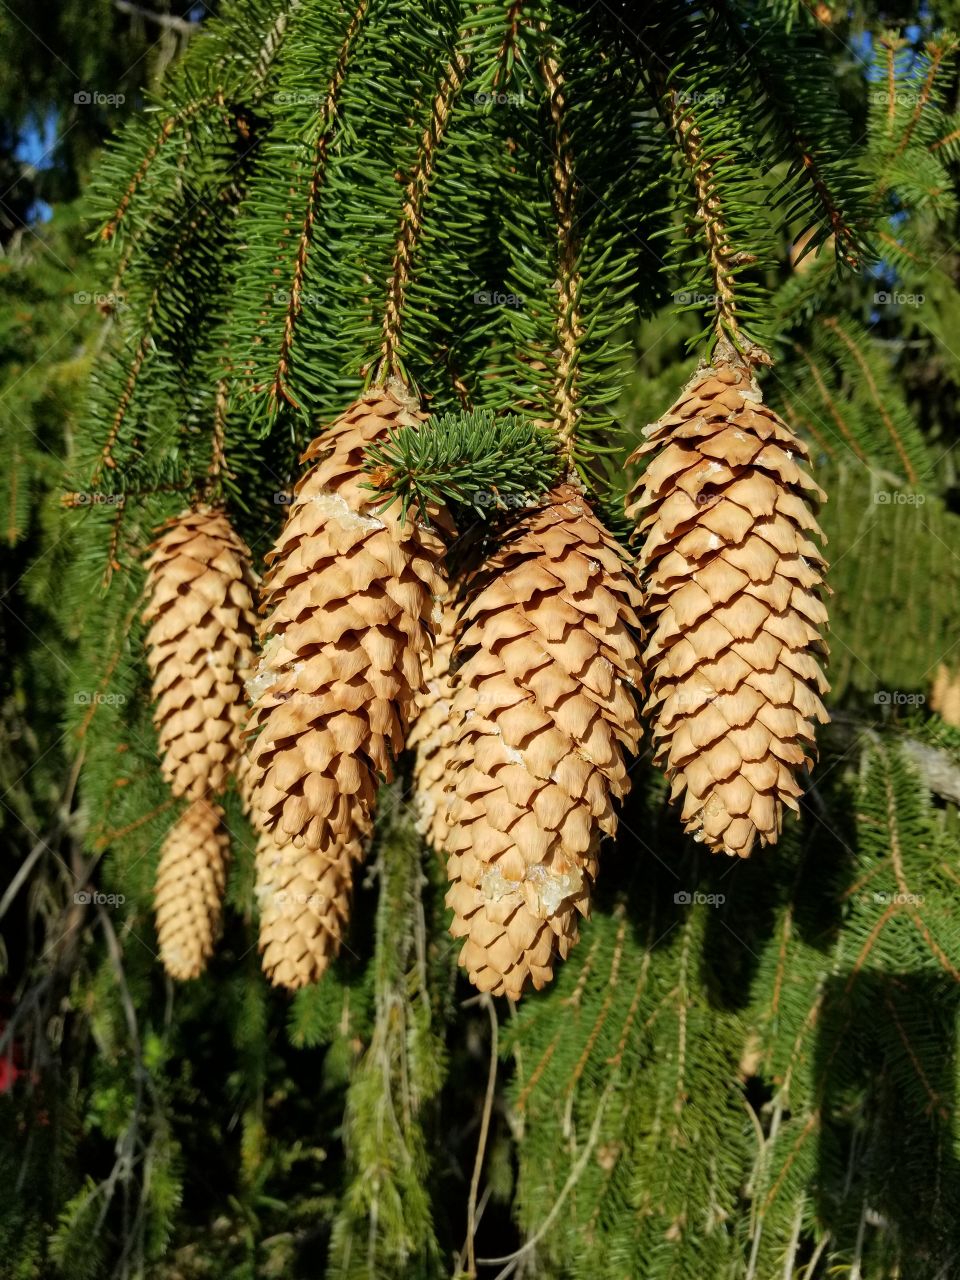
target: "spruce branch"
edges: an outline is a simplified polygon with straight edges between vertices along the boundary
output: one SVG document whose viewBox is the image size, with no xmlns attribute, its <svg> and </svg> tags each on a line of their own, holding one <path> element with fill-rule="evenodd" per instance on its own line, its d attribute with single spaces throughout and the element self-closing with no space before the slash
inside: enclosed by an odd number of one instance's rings
<svg viewBox="0 0 960 1280">
<path fill-rule="evenodd" d="M 908 146 L 922 114 L 932 97 L 936 79 L 945 58 L 956 50 L 956 39 L 950 35 L 940 40 L 927 42 L 926 50 L 930 60 L 925 78 L 895 154 L 901 156 Z"/>
<path fill-rule="evenodd" d="M 133 200 L 157 156 L 178 130 L 183 129 L 199 112 L 213 105 L 221 111 L 225 109 L 224 91 L 219 87 L 211 93 L 187 103 L 178 110 L 165 118 L 152 144 L 148 147 L 112 215 L 102 227 L 99 233 L 100 239 L 105 242 L 113 239 Z"/>
<path fill-rule="evenodd" d="M 563 464 L 556 435 L 515 414 L 497 418 L 491 409 L 447 413 L 419 426 L 402 427 L 366 451 L 371 488 L 384 493 L 386 507 L 399 499 L 404 517 L 414 506 L 425 519 L 430 506 L 449 505 L 471 509 L 482 517 L 511 507 L 528 506 L 557 480 Z"/>
<path fill-rule="evenodd" d="M 792 33 L 775 23 L 760 36 L 745 30 L 742 13 L 732 0 L 714 0 L 713 6 L 724 20 L 724 30 L 741 54 L 737 64 L 746 64 L 762 92 L 767 138 L 791 158 L 790 170 L 781 187 L 781 200 L 794 216 L 802 211 L 807 228 L 819 212 L 821 225 L 810 238 L 806 252 L 816 249 L 829 234 L 833 236 L 838 259 L 854 270 L 862 266 L 867 250 L 863 232 L 871 202 L 850 181 L 848 122 L 825 93 L 833 71 L 807 32 Z M 814 199 L 809 205 L 803 198 L 805 185 Z"/>
<path fill-rule="evenodd" d="M 830 394 L 820 370 L 810 355 L 800 343 L 793 343 L 793 349 L 800 357 L 808 368 L 816 388 L 835 423 L 842 439 L 860 461 L 866 462 L 866 456 L 858 442 L 850 430 L 839 410 L 835 400 Z"/>
<path fill-rule="evenodd" d="M 580 344 L 585 332 L 578 305 L 583 284 L 578 265 L 579 249 L 575 226 L 577 189 L 571 140 L 565 117 L 566 102 L 563 76 L 554 52 L 550 51 L 542 58 L 541 71 L 548 90 L 552 132 L 553 162 L 551 166 L 553 203 L 557 225 L 556 232 L 558 244 L 556 295 L 557 348 L 552 393 L 554 412 L 553 426 L 569 455 L 571 451 L 579 415 L 579 366 Z"/>
<path fill-rule="evenodd" d="M 714 163 L 709 154 L 703 134 L 690 104 L 673 86 L 665 94 L 666 109 L 694 188 L 696 200 L 696 216 L 702 225 L 706 252 L 714 289 L 715 327 L 717 338 L 728 340 L 750 365 L 770 365 L 772 361 L 768 353 L 751 339 L 740 323 L 737 304 L 737 270 L 753 262 L 753 256 L 737 249 L 732 240 L 726 217 L 723 198 L 714 174 Z"/>
<path fill-rule="evenodd" d="M 368 6 L 368 0 L 360 0 L 345 34 L 325 96 L 318 124 L 306 204 L 298 240 L 289 297 L 270 395 L 274 406 L 283 400 L 297 410 L 300 406 L 288 386 L 288 375 L 296 325 L 302 311 L 302 301 L 308 256 L 313 237 L 320 191 L 324 181 L 329 151 L 338 115 L 339 103 L 351 53 L 356 43 Z"/>
<path fill-rule="evenodd" d="M 463 52 L 458 49 L 447 65 L 432 104 L 430 120 L 422 136 L 419 152 L 407 185 L 400 229 L 394 252 L 381 331 L 381 358 L 374 380 L 378 385 L 390 377 L 397 377 L 406 382 L 400 358 L 403 309 L 412 271 L 414 253 L 422 232 L 424 217 L 424 208 L 433 177 L 438 152 L 456 99 L 462 86 L 469 62 Z"/>
<path fill-rule="evenodd" d="M 847 333 L 835 317 L 825 317 L 822 323 L 837 336 L 852 356 L 868 390 L 885 429 L 890 437 L 903 468 L 903 475 L 910 484 L 916 484 L 917 474 L 889 412 L 867 361 L 858 346 Z"/>
</svg>

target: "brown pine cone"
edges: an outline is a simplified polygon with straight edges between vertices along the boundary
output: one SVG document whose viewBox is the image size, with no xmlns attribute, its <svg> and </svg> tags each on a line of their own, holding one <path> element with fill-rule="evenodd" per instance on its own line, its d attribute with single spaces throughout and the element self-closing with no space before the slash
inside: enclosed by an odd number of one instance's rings
<svg viewBox="0 0 960 1280">
<path fill-rule="evenodd" d="M 310 920 L 301 913 L 292 925 L 284 912 L 264 917 L 265 966 L 285 984 L 317 975 L 338 946 L 349 894 L 349 863 L 362 858 L 378 784 L 393 775 L 394 760 L 401 752 L 422 680 L 421 662 L 429 648 L 437 601 L 444 589 L 439 569 L 444 544 L 433 530 L 401 517 L 397 506 L 377 512 L 383 497 L 365 486 L 364 450 L 392 429 L 426 421 L 407 391 L 398 383 L 368 392 L 307 449 L 303 459 L 315 463 L 299 484 L 265 582 L 262 658 L 248 689 L 254 704 L 249 723 L 250 789 L 255 822 L 283 852 L 283 889 L 261 880 L 258 891 L 265 900 L 297 881 L 296 894 L 325 900 L 312 903 Z M 315 858 L 289 856 L 288 846 L 317 853 Z M 288 963 L 282 964 L 268 942 L 274 935 Z"/>
<path fill-rule="evenodd" d="M 255 664 L 254 643 L 256 624 L 253 601 L 257 581 L 250 565 L 250 553 L 222 510 L 204 505 L 183 512 L 162 526 L 147 563 L 147 659 L 153 677 L 154 719 L 158 729 L 162 770 L 175 795 L 196 799 L 222 791 L 239 752 L 246 715 L 244 684 Z"/>
<path fill-rule="evenodd" d="M 685 829 L 714 850 L 747 857 L 758 834 L 763 845 L 777 841 L 784 805 L 796 810 L 801 789 L 795 772 L 812 761 L 815 722 L 828 720 L 820 696 L 828 687 L 816 657 L 828 651 L 817 629 L 828 620 L 821 596 L 824 559 L 809 535 L 823 538 L 808 501 L 823 494 L 802 467 L 807 448 L 762 400 L 758 386 L 746 366 L 726 362 L 699 370 L 674 406 L 645 432 L 647 439 L 629 461 L 653 455 L 626 508 L 646 537 L 640 559 L 646 609 L 657 622 L 643 658 L 651 692 L 646 706 L 675 800 L 682 794 Z"/>
<path fill-rule="evenodd" d="M 529 979 L 538 989 L 552 978 L 555 956 L 565 957 L 577 939 L 577 912 L 587 914 L 601 835 L 614 833 L 617 823 L 613 803 L 630 789 L 623 749 L 636 750 L 640 732 L 631 689 L 641 685 L 635 608 L 640 596 L 618 547 L 591 511 L 579 489 L 569 484 L 556 488 L 541 507 L 525 514 L 468 584 L 453 716 L 457 731 L 452 786 L 447 903 L 455 912 L 450 932 L 465 939 L 459 959 L 478 989 L 517 998 Z"/>
<path fill-rule="evenodd" d="M 175 979 L 186 980 L 202 974 L 213 951 L 220 925 L 222 900 L 230 849 L 229 839 L 221 824 L 223 813 L 219 807 L 203 799 L 194 799 L 168 833 L 162 849 L 155 882 L 155 917 L 161 959 L 167 973 Z"/>
<path fill-rule="evenodd" d="M 277 839 L 317 849 L 331 847 L 331 838 L 354 842 L 355 812 L 371 812 L 380 777 L 391 778 L 394 759 L 402 750 L 416 695 L 422 684 L 421 658 L 429 648 L 431 619 L 443 585 L 437 568 L 444 548 L 435 533 L 409 521 L 401 523 L 397 506 L 376 515 L 373 511 L 383 498 L 365 487 L 364 449 L 394 427 L 425 421 L 400 387 L 367 393 L 305 451 L 304 460 L 316 463 L 300 483 L 264 583 L 263 657 L 248 689 L 254 704 L 250 720 L 253 802 L 261 827 L 277 830 Z"/>
<path fill-rule="evenodd" d="M 451 593 L 441 602 L 442 613 L 434 645 L 424 664 L 424 685 L 417 698 L 417 713 L 408 738 L 408 746 L 415 751 L 413 769 L 414 797 L 417 829 L 437 852 L 445 852 L 448 827 L 449 782 L 456 740 L 456 731 L 452 713 L 454 683 L 452 666 L 458 610 L 457 604 Z"/>
</svg>

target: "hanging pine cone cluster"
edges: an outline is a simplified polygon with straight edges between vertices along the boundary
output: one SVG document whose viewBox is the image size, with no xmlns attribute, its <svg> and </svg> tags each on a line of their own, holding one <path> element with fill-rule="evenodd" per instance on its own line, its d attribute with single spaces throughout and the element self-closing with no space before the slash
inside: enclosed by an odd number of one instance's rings
<svg viewBox="0 0 960 1280">
<path fill-rule="evenodd" d="M 366 483 L 366 450 L 396 428 L 427 421 L 408 392 L 397 382 L 367 393 L 313 443 L 264 585 L 261 659 L 253 672 L 252 577 L 248 554 L 221 512 L 202 506 L 165 525 L 149 560 L 148 646 L 166 778 L 193 803 L 167 838 L 157 884 L 157 917 L 164 963 L 175 976 L 195 976 L 213 949 L 227 852 L 219 808 L 206 800 L 238 768 L 245 807 L 257 828 L 256 881 L 263 967 L 273 983 L 291 990 L 318 980 L 341 947 L 349 916 L 353 874 L 371 839 L 376 791 L 405 745 L 412 748 L 417 827 L 448 860 L 448 895 L 462 964 L 478 989 L 517 998 L 527 986 L 542 987 L 578 938 L 578 916 L 588 914 L 601 838 L 617 830 L 616 804 L 630 789 L 626 755 L 637 750 L 641 731 L 633 699 L 646 669 L 653 734 L 688 831 L 714 849 L 746 857 L 756 840 L 775 842 L 785 806 L 797 808 L 799 770 L 812 756 L 815 720 L 824 720 L 822 560 L 810 500 L 820 493 L 803 468 L 804 447 L 763 401 L 748 367 L 730 358 L 700 371 L 632 457 L 648 464 L 627 506 L 643 534 L 642 593 L 620 548 L 597 520 L 579 487 L 565 482 L 513 521 L 454 597 L 445 593 L 437 529 L 404 518 Z M 250 699 L 246 754 L 240 759 L 244 677 Z M 642 618 L 654 626 L 642 656 Z"/>
<path fill-rule="evenodd" d="M 601 526 L 577 488 L 564 484 L 549 494 L 543 505 L 523 516 L 468 583 L 453 716 L 457 737 L 447 783 L 451 790 L 447 903 L 453 910 L 452 934 L 464 939 L 460 960 L 478 989 L 517 998 L 529 981 L 538 989 L 551 979 L 555 957 L 565 957 L 577 938 L 577 914 L 587 914 L 601 836 L 614 834 L 617 823 L 613 802 L 625 796 L 630 784 L 623 752 L 636 750 L 640 731 L 631 690 L 640 684 L 637 607 L 640 598 L 615 541 Z"/>
<path fill-rule="evenodd" d="M 422 679 L 421 661 L 428 648 L 436 600 L 444 589 L 438 568 L 444 547 L 433 531 L 399 517 L 395 508 L 377 514 L 378 496 L 366 486 L 365 449 L 392 429 L 425 421 L 409 393 L 396 382 L 363 396 L 308 448 L 303 459 L 315 464 L 300 481 L 264 585 L 263 649 L 259 668 L 247 687 L 254 705 L 249 722 L 251 803 L 256 823 L 275 842 L 257 858 L 262 906 L 261 945 L 275 981 L 295 985 L 318 975 L 339 946 L 341 926 L 347 917 L 352 864 L 363 856 L 379 779 L 392 777 L 394 760 L 401 753 Z"/>
<path fill-rule="evenodd" d="M 245 708 L 244 683 L 254 666 L 255 615 L 252 601 L 257 582 L 250 565 L 250 553 L 220 508 L 202 504 L 185 511 L 162 526 L 147 563 L 147 660 L 151 671 L 162 771 L 175 796 L 192 801 L 168 835 L 161 853 L 155 886 L 156 924 L 162 962 L 171 977 L 183 979 L 199 976 L 211 954 L 219 924 L 229 842 L 222 828 L 222 810 L 208 798 L 222 792 L 240 757 Z"/>
<path fill-rule="evenodd" d="M 162 849 L 155 882 L 155 916 L 161 961 L 168 974 L 175 979 L 186 980 L 200 976 L 212 954 L 219 929 L 229 852 L 229 839 L 222 825 L 222 809 L 205 799 L 199 798 L 192 801 L 167 835 Z"/>
<path fill-rule="evenodd" d="M 627 506 L 645 540 L 638 560 L 645 589 L 645 608 L 656 624 L 643 659 L 650 689 L 647 711 L 675 799 L 683 795 L 682 817 L 687 831 L 716 851 L 747 857 L 758 836 L 762 845 L 777 841 L 785 806 L 797 810 L 801 788 L 796 773 L 812 761 L 815 722 L 827 719 L 820 695 L 828 689 L 817 657 L 827 651 L 818 629 L 827 621 L 821 596 L 824 561 L 815 540 L 822 537 L 809 501 L 824 496 L 803 468 L 808 450 L 767 405 L 747 367 L 732 361 L 700 369 L 671 409 L 652 427 L 630 461 L 646 460 L 646 468 Z"/>
</svg>

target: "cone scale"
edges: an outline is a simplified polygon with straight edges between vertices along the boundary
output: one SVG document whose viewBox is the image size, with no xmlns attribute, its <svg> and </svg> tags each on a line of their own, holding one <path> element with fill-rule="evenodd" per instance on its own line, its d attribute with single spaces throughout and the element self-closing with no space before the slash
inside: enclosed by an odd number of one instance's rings
<svg viewBox="0 0 960 1280">
<path fill-rule="evenodd" d="M 798 774 L 814 760 L 814 723 L 828 720 L 820 695 L 828 689 L 819 660 L 828 651 L 819 631 L 828 618 L 821 599 L 824 560 L 817 544 L 823 538 L 811 508 L 823 494 L 806 472 L 807 448 L 763 401 L 756 382 L 745 364 L 719 363 L 699 370 L 672 408 L 645 432 L 646 440 L 629 460 L 647 465 L 626 506 L 644 540 L 639 560 L 645 611 L 654 627 L 643 658 L 650 691 L 646 709 L 653 726 L 657 761 L 664 764 L 687 831 L 714 851 L 746 857 L 756 843 L 773 844 L 781 831 L 784 807 L 796 810 L 802 790 Z"/>
</svg>

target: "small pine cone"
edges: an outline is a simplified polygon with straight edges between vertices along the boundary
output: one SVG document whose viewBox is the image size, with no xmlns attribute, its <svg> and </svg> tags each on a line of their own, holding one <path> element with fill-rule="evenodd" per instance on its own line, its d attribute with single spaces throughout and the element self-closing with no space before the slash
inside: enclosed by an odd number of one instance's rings
<svg viewBox="0 0 960 1280">
<path fill-rule="evenodd" d="M 194 799 L 168 833 L 162 849 L 155 882 L 155 915 L 161 960 L 167 973 L 175 979 L 186 980 L 201 975 L 213 950 L 220 926 L 221 908 L 230 849 L 229 838 L 222 826 L 223 810 L 203 799 Z"/>
<path fill-rule="evenodd" d="M 449 819 L 448 808 L 448 784 L 456 741 L 456 730 L 452 715 L 454 684 L 452 664 L 458 611 L 454 598 L 450 594 L 442 603 L 441 619 L 433 648 L 424 665 L 424 686 L 417 698 L 417 713 L 408 740 L 408 746 L 415 751 L 413 767 L 414 801 L 417 829 L 437 852 L 445 852 Z"/>
<path fill-rule="evenodd" d="M 827 652 L 818 630 L 827 617 L 820 595 L 825 560 L 808 534 L 823 538 L 809 505 L 809 495 L 824 496 L 800 464 L 808 451 L 775 412 L 762 404 L 759 387 L 745 366 L 723 363 L 700 370 L 668 413 L 644 432 L 647 438 L 630 462 L 657 451 L 629 499 L 628 512 L 646 538 L 640 558 L 647 611 L 657 620 L 644 657 L 650 688 L 647 710 L 653 721 L 658 761 L 664 762 L 674 800 L 682 794 L 684 828 L 715 851 L 747 857 L 758 834 L 762 844 L 775 843 L 781 829 L 784 804 L 797 811 L 801 789 L 795 774 L 812 756 L 815 722 L 828 720 L 820 696 L 828 687 L 815 655 Z"/>
<path fill-rule="evenodd" d="M 292 990 L 320 980 L 331 960 L 339 953 L 350 912 L 354 867 L 364 854 L 373 824 L 359 802 L 352 816 L 353 839 L 332 841 L 327 849 L 314 849 L 279 840 L 276 831 L 261 831 L 258 840 L 256 858 L 256 889 L 260 918 L 259 944 L 263 969 L 273 984 Z"/>
<path fill-rule="evenodd" d="M 518 998 L 529 979 L 538 989 L 551 979 L 555 956 L 565 957 L 578 937 L 577 912 L 587 915 L 602 833 L 613 835 L 618 821 L 612 804 L 630 789 L 623 748 L 635 751 L 641 734 L 631 689 L 640 685 L 636 606 L 640 596 L 617 546 L 574 486 L 562 485 L 537 509 L 525 514 L 468 584 L 453 716 L 458 734 L 449 784 L 452 788 L 447 905 L 453 909 L 452 934 L 465 939 L 459 958 L 477 989 Z"/>
<path fill-rule="evenodd" d="M 203 505 L 185 511 L 162 526 L 147 563 L 147 655 L 152 677 L 163 774 L 176 796 L 194 799 L 221 792 L 238 755 L 247 712 L 243 685 L 255 665 L 254 641 L 256 626 L 253 598 L 257 583 L 250 562 L 250 553 L 222 510 Z"/>
<path fill-rule="evenodd" d="M 259 827 L 276 831 L 277 842 L 323 850 L 359 848 L 358 815 L 370 814 L 380 777 L 392 777 L 393 760 L 402 750 L 416 695 L 422 684 L 421 657 L 430 643 L 429 624 L 443 584 L 437 568 L 444 547 L 435 533 L 408 520 L 402 524 L 397 506 L 376 515 L 372 511 L 382 499 L 365 487 L 364 450 L 395 427 L 425 421 L 400 385 L 367 393 L 306 450 L 304 460 L 316 463 L 300 482 L 265 582 L 263 652 L 257 673 L 247 686 L 254 703 L 250 721 L 253 803 Z"/>
</svg>

